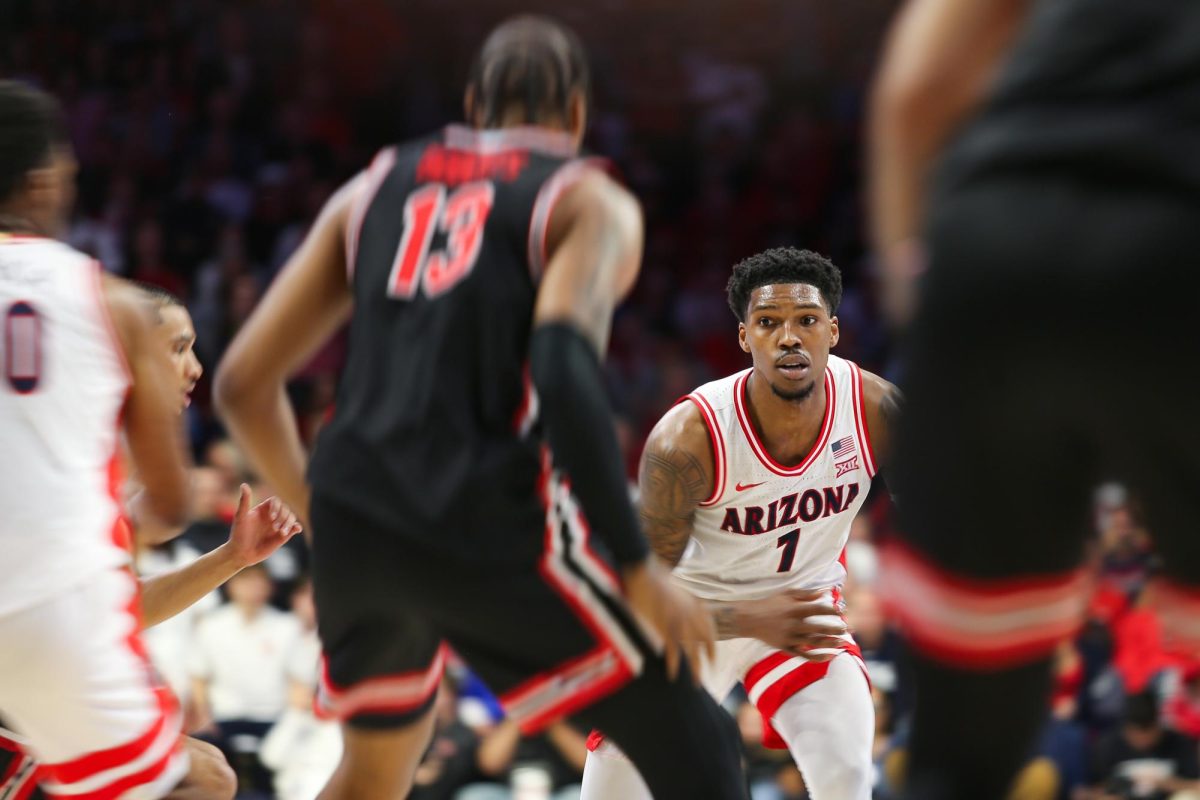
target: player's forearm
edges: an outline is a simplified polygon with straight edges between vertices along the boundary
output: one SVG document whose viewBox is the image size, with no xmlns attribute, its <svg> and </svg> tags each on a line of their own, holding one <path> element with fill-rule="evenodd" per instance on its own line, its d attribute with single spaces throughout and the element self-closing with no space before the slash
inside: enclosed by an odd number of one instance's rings
<svg viewBox="0 0 1200 800">
<path fill-rule="evenodd" d="M 740 630 L 740 623 L 735 604 L 733 603 L 711 601 L 707 604 L 711 613 L 718 640 L 726 640 L 743 636 Z"/>
<path fill-rule="evenodd" d="M 240 571 L 245 565 L 239 562 L 229 545 L 225 544 L 208 553 L 186 566 L 168 573 L 142 579 L 141 588 L 144 627 L 149 628 L 177 615 L 222 585 Z"/>
<path fill-rule="evenodd" d="M 534 330 L 530 348 L 531 375 L 538 392 L 544 426 L 557 466 L 566 472 L 591 527 L 609 548 L 619 565 L 627 566 L 643 562 L 649 554 L 649 547 L 643 535 L 629 494 L 620 451 L 596 352 L 576 327 L 570 323 L 556 322 L 540 325 Z"/>
<path fill-rule="evenodd" d="M 146 495 L 146 491 L 141 489 L 126 501 L 125 508 L 134 531 L 136 540 L 139 544 L 151 546 L 162 544 L 171 540 L 181 532 L 184 526 L 183 521 L 179 520 L 168 521 L 161 518 L 154 510 Z"/>
<path fill-rule="evenodd" d="M 275 490 L 276 495 L 290 507 L 307 527 L 308 507 L 308 489 L 304 475 L 307 456 L 301 441 L 294 411 L 282 384 L 264 384 L 242 388 L 219 381 L 217 387 L 217 404 L 227 428 L 260 476 Z"/>
<path fill-rule="evenodd" d="M 901 13 L 890 35 L 872 94 L 868 131 L 871 168 L 870 193 L 873 238 L 876 251 L 885 254 L 919 235 L 922 224 L 928 175 L 936 155 L 963 120 L 980 106 L 996 70 L 1012 42 L 1028 0 L 980 0 L 968 4 L 953 0 L 913 0 Z"/>
</svg>

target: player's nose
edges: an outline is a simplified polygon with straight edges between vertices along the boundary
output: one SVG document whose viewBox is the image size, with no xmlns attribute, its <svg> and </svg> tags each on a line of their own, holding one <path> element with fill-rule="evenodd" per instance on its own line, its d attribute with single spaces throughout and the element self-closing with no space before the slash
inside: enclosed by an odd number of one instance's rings
<svg viewBox="0 0 1200 800">
<path fill-rule="evenodd" d="M 790 347 L 800 344 L 801 340 L 799 336 L 799 326 L 790 322 L 785 322 L 778 327 L 780 332 L 778 342 L 781 347 Z"/>
<path fill-rule="evenodd" d="M 203 375 L 203 367 L 194 353 L 189 353 L 187 369 L 188 378 L 196 382 Z"/>
</svg>

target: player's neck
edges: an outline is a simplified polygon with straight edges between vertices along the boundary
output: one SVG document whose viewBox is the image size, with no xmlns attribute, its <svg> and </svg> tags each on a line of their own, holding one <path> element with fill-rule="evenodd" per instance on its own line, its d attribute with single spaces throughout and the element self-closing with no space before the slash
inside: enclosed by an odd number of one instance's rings
<svg viewBox="0 0 1200 800">
<path fill-rule="evenodd" d="M 772 458 L 784 465 L 798 464 L 809 454 L 819 435 L 826 412 L 827 400 L 824 381 L 817 381 L 811 393 L 805 399 L 795 400 L 782 398 L 773 391 L 768 383 L 754 371 L 746 383 L 745 398 L 750 420 L 763 445 Z"/>
</svg>

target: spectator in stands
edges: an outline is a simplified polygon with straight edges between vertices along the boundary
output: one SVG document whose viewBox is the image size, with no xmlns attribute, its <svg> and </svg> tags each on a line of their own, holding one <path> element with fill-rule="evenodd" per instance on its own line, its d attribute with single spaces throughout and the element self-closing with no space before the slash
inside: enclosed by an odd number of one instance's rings
<svg viewBox="0 0 1200 800">
<path fill-rule="evenodd" d="M 763 724 L 762 715 L 754 705 L 748 702 L 743 692 L 733 710 L 745 751 L 747 780 L 750 784 L 752 800 L 797 800 L 807 795 L 803 780 L 787 750 L 768 749 L 763 746 Z"/>
<path fill-rule="evenodd" d="M 1121 727 L 1098 741 L 1092 751 L 1090 777 L 1092 788 L 1077 795 L 1077 800 L 1127 800 L 1133 798 L 1152 800 L 1169 800 L 1180 797 L 1180 793 L 1200 793 L 1200 766 L 1196 740 L 1163 727 L 1156 698 L 1149 692 L 1131 696 L 1127 699 Z"/>
<path fill-rule="evenodd" d="M 192 654 L 193 695 L 201 725 L 200 733 L 212 738 L 223 750 L 239 774 L 240 786 L 250 785 L 261 790 L 269 790 L 269 775 L 259 766 L 256 755 L 262 739 L 286 709 L 288 696 L 287 659 L 302 632 L 294 614 L 278 611 L 267 604 L 273 588 L 265 568 L 257 564 L 241 572 L 226 584 L 230 602 L 210 612 L 200 621 Z"/>
<path fill-rule="evenodd" d="M 409 795 L 409 800 L 454 800 L 459 789 L 481 779 L 476 766 L 480 739 L 478 733 L 462 721 L 459 695 L 454 681 L 448 674 L 443 680 L 435 706 L 435 729 L 428 749 L 415 775 L 413 788 Z"/>
<path fill-rule="evenodd" d="M 223 470 L 202 466 L 192 469 L 192 505 L 189 522 L 178 540 L 193 549 L 198 556 L 214 549 L 226 540 L 233 513 L 232 501 L 234 484 L 229 483 Z"/>
<path fill-rule="evenodd" d="M 294 640 L 285 665 L 288 688 L 288 708 L 264 740 L 260 753 L 261 762 L 274 772 L 274 784 L 277 800 L 314 800 L 336 768 L 342 752 L 340 727 L 336 722 L 317 719 L 313 712 L 313 700 L 316 689 L 320 664 L 320 644 L 317 636 L 315 607 L 313 603 L 311 580 L 305 579 L 297 583 L 291 598 L 292 611 L 301 628 L 299 634 Z"/>
<path fill-rule="evenodd" d="M 893 714 L 898 717 L 904 715 L 911 707 L 911 700 L 906 686 L 902 685 L 903 657 L 903 643 L 898 633 L 888 624 L 880 600 L 874 592 L 864 587 L 858 587 L 847 595 L 846 621 L 860 648 L 872 686 L 888 694 Z"/>
<path fill-rule="evenodd" d="M 551 724 L 541 733 L 532 737 L 523 737 L 516 722 L 505 719 L 483 737 L 477 750 L 476 763 L 479 774 L 488 782 L 469 785 L 455 795 L 455 800 L 512 800 L 514 793 L 510 790 L 527 784 L 546 788 L 554 800 L 577 800 L 581 790 L 580 782 L 587 752 L 586 735 L 564 720 Z"/>
<path fill-rule="evenodd" d="M 1167 725 L 1174 730 L 1193 738 L 1200 738 L 1200 662 L 1191 662 L 1180 672 L 1180 687 L 1167 703 L 1164 714 Z"/>
</svg>

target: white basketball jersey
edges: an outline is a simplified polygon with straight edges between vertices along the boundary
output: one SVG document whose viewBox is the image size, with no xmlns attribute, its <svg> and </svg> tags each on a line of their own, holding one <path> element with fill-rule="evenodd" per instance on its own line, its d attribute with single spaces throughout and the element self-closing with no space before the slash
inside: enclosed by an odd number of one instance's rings
<svg viewBox="0 0 1200 800">
<path fill-rule="evenodd" d="M 714 455 L 714 492 L 696 512 L 691 543 L 673 574 L 693 595 L 712 600 L 758 599 L 785 589 L 825 590 L 840 587 L 845 577 L 843 554 L 853 518 L 865 500 L 875 468 L 864 416 L 861 373 L 855 363 L 830 355 L 824 381 L 827 403 L 822 427 L 812 450 L 797 466 L 780 465 L 767 452 L 754 429 L 746 405 L 746 385 L 752 369 L 703 385 L 680 402 L 694 402 L 707 424 Z"/>
<path fill-rule="evenodd" d="M 131 380 L 102 295 L 99 263 L 65 245 L 47 238 L 0 236 L 0 561 L 5 565 L 0 580 L 0 615 L 31 606 L 74 586 L 95 572 L 128 562 L 129 555 L 117 539 L 118 504 L 115 498 L 119 416 Z"/>
</svg>

